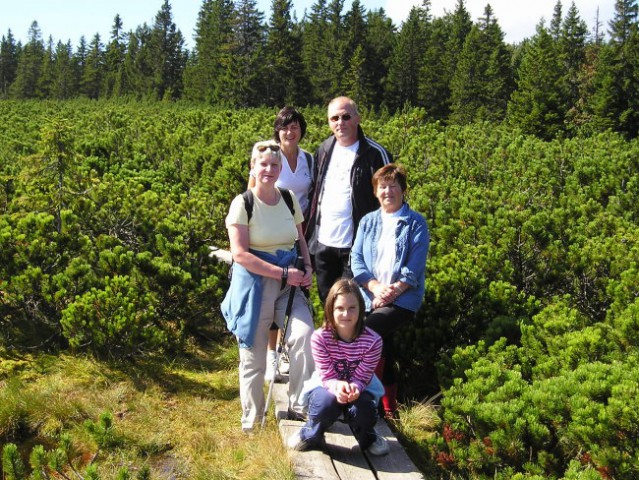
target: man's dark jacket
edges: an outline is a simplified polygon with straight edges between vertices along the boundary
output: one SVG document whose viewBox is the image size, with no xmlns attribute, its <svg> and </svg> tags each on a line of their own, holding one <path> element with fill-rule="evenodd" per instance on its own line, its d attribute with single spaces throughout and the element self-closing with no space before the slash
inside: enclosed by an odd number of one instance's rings
<svg viewBox="0 0 639 480">
<path fill-rule="evenodd" d="M 358 126 L 358 135 L 359 145 L 351 172 L 351 199 L 354 230 L 353 237 L 354 239 L 360 219 L 366 214 L 380 207 L 372 187 L 372 175 L 380 168 L 387 164 L 392 162 L 392 156 L 386 149 L 376 142 L 365 136 L 361 126 Z M 315 176 L 316 182 L 310 207 L 310 214 L 307 222 L 305 234 L 310 253 L 314 254 L 317 247 L 317 237 L 318 227 L 321 222 L 321 207 L 319 203 L 332 153 L 337 139 L 333 135 L 322 143 L 315 154 Z"/>
</svg>

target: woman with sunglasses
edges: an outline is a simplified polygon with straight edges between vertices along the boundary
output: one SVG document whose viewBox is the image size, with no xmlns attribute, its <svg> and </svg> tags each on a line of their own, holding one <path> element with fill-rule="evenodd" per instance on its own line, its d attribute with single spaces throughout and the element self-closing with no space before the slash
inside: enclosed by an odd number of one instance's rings
<svg viewBox="0 0 639 480">
<path fill-rule="evenodd" d="M 314 185 L 314 177 L 313 156 L 308 152 L 300 148 L 299 144 L 305 135 L 307 126 L 304 116 L 292 106 L 285 106 L 278 113 L 274 122 L 273 138 L 281 148 L 282 169 L 275 186 L 285 188 L 293 192 L 299 202 L 305 220 L 307 218 Z M 275 349 L 279 330 L 273 323 L 269 336 L 269 343 L 267 353 L 267 371 L 265 376 L 267 380 L 273 378 L 277 357 Z M 287 352 L 280 357 L 279 373 L 284 374 L 289 373 L 290 363 Z M 255 179 L 252 171 L 247 185 L 250 189 L 255 186 Z M 305 221 L 302 227 L 305 228 Z"/>
<path fill-rule="evenodd" d="M 306 412 L 301 397 L 303 385 L 313 372 L 313 362 L 310 342 L 314 327 L 307 300 L 299 287 L 309 288 L 312 281 L 309 253 L 302 232 L 303 213 L 296 196 L 275 187 L 282 167 L 280 145 L 270 140 L 256 143 L 252 150 L 251 167 L 255 184 L 250 190 L 253 197 L 253 207 L 250 219 L 243 195 L 238 195 L 231 204 L 226 222 L 234 264 L 231 285 L 221 306 L 228 327 L 237 338 L 240 349 L 239 375 L 243 430 L 249 433 L 264 414 L 265 400 L 263 387 L 266 364 L 266 354 L 269 328 L 273 322 L 282 327 L 291 287 L 296 287 L 285 340 L 291 361 L 289 380 L 289 411 L 302 418 Z M 295 246 L 297 240 L 305 268 L 294 267 L 298 252 Z M 292 210 L 287 204 L 284 194 L 291 196 Z"/>
</svg>

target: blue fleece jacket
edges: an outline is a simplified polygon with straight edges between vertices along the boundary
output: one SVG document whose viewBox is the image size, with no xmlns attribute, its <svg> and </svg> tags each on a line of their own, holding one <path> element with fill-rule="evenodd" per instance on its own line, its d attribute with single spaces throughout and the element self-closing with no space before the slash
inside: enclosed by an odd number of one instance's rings
<svg viewBox="0 0 639 480">
<path fill-rule="evenodd" d="M 252 273 L 238 263 L 234 263 L 230 287 L 220 306 L 228 328 L 237 338 L 241 348 L 251 348 L 254 342 L 255 334 L 259 319 L 262 296 L 262 276 Z M 282 267 L 293 264 L 296 259 L 296 248 L 290 251 L 278 250 L 275 255 L 270 253 L 250 249 L 251 253 L 268 262 Z"/>
<path fill-rule="evenodd" d="M 413 287 L 408 289 L 395 300 L 394 305 L 416 312 L 422 304 L 425 290 L 425 272 L 427 256 L 430 242 L 429 230 L 425 219 L 418 213 L 410 209 L 406 202 L 401 208 L 396 231 L 396 257 L 392 272 L 391 283 L 399 280 Z M 373 270 L 377 257 L 377 249 L 382 227 L 381 208 L 366 215 L 361 220 L 351 252 L 351 267 L 355 280 L 360 286 L 375 278 Z M 372 310 L 373 295 L 367 289 L 360 287 L 366 303 L 367 312 Z"/>
</svg>

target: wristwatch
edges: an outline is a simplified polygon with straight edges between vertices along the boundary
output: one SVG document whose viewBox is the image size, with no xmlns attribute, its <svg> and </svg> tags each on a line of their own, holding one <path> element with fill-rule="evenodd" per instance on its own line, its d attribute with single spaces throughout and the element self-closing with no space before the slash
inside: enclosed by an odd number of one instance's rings
<svg viewBox="0 0 639 480">
<path fill-rule="evenodd" d="M 283 290 L 287 283 L 288 273 L 288 266 L 284 266 L 283 268 L 282 266 L 281 286 L 281 290 L 282 288 Z"/>
</svg>

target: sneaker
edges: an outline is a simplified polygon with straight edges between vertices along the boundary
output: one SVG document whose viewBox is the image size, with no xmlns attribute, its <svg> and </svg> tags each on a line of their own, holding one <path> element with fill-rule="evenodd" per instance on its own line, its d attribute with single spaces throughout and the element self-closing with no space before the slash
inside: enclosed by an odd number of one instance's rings
<svg viewBox="0 0 639 480">
<path fill-rule="evenodd" d="M 266 360 L 266 368 L 264 380 L 267 385 L 274 377 L 276 370 L 277 353 L 273 350 L 268 350 Z"/>
<path fill-rule="evenodd" d="M 305 414 L 303 413 L 297 412 L 289 408 L 287 411 L 287 420 L 291 420 L 295 421 L 306 422 L 307 418 Z"/>
<path fill-rule="evenodd" d="M 285 350 L 282 354 L 280 358 L 279 369 L 279 373 L 282 374 L 288 374 L 290 370 L 290 363 L 287 351 Z"/>
<path fill-rule="evenodd" d="M 287 440 L 287 447 L 292 450 L 301 451 L 308 449 L 308 443 L 302 439 L 299 431 L 291 435 Z"/>
<path fill-rule="evenodd" d="M 376 440 L 371 444 L 367 450 L 367 452 L 371 454 L 376 456 L 380 456 L 385 455 L 389 453 L 389 448 L 387 440 L 383 437 L 377 434 Z"/>
</svg>

